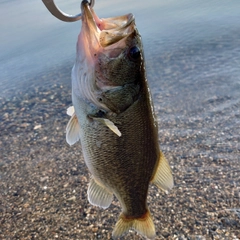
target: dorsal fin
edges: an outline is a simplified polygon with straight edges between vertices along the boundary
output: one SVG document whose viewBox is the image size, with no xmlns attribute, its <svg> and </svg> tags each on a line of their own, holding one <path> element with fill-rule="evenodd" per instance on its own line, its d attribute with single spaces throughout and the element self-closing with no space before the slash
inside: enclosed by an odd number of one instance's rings
<svg viewBox="0 0 240 240">
<path fill-rule="evenodd" d="M 72 106 L 67 109 L 67 114 L 71 116 L 71 117 L 67 125 L 66 130 L 66 140 L 69 145 L 72 145 L 76 143 L 80 138 L 80 128 L 77 117 L 74 111 L 74 107 Z"/>
</svg>

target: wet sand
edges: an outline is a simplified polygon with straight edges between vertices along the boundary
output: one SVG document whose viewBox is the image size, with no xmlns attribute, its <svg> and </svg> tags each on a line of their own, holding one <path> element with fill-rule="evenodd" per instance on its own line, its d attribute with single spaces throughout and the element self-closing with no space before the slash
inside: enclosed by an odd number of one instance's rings
<svg viewBox="0 0 240 240">
<path fill-rule="evenodd" d="M 111 239 L 111 234 L 121 210 L 116 198 L 106 211 L 90 205 L 87 199 L 87 187 L 90 175 L 84 163 L 79 142 L 70 148 L 65 141 L 65 128 L 69 118 L 66 114 L 67 107 L 71 105 L 70 74 L 71 66 L 67 65 L 64 69 L 56 69 L 51 72 L 52 76 L 37 75 L 38 80 L 42 85 L 25 87 L 25 90 L 17 91 L 10 98 L 0 97 L 0 135 L 0 181 L 0 239 Z M 240 177 L 238 149 L 229 151 L 230 161 L 224 157 L 213 158 L 214 147 L 199 144 L 200 139 L 197 134 L 181 135 L 181 129 L 189 129 L 190 124 L 180 121 L 161 121 L 167 117 L 167 113 L 157 111 L 158 115 L 160 131 L 160 142 L 173 170 L 175 186 L 171 192 L 167 195 L 154 187 L 150 186 L 148 201 L 157 231 L 157 239 L 240 239 L 239 181 Z M 121 239 L 144 239 L 133 231 Z M 188 143 L 190 136 L 197 155 L 189 154 Z M 156 109 L 161 109 L 162 99 L 154 97 Z M 203 129 L 206 123 L 196 120 L 195 124 L 202 124 Z M 201 149 L 205 154 L 199 154 L 197 149 Z M 52 79 L 51 83 L 45 84 L 48 79 Z"/>
</svg>

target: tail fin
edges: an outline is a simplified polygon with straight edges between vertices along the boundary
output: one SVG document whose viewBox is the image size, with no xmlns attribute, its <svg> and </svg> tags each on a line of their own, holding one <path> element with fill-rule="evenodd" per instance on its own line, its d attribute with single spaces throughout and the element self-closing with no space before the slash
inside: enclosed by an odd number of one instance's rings
<svg viewBox="0 0 240 240">
<path fill-rule="evenodd" d="M 138 218 L 129 218 L 127 217 L 122 213 L 119 218 L 118 222 L 117 222 L 113 232 L 113 238 L 116 239 L 120 237 L 129 230 L 132 229 L 136 230 L 136 231 L 142 235 L 147 238 L 152 239 L 155 237 L 155 227 L 150 213 L 148 209 L 147 211 L 142 217 Z"/>
</svg>

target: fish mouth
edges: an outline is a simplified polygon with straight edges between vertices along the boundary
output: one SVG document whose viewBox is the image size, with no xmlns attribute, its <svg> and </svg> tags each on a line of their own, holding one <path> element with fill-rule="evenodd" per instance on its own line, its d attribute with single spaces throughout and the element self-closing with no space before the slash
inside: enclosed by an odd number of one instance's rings
<svg viewBox="0 0 240 240">
<path fill-rule="evenodd" d="M 82 18 L 82 29 L 81 33 L 85 40 L 85 47 L 89 47 L 92 50 L 98 51 L 116 48 L 123 49 L 126 45 L 126 40 L 136 29 L 134 16 L 131 14 L 127 14 L 122 16 L 104 19 L 100 19 L 96 14 L 92 8 L 91 9 L 87 0 L 83 0 L 81 4 Z"/>
</svg>

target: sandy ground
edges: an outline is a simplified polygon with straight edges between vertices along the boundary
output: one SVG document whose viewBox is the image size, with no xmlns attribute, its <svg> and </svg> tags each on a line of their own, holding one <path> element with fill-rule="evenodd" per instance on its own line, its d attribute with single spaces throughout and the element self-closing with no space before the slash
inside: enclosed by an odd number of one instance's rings
<svg viewBox="0 0 240 240">
<path fill-rule="evenodd" d="M 51 84 L 39 86 L 26 86 L 26 90 L 13 93 L 11 97 L 0 98 L 0 149 L 0 239 L 111 239 L 111 233 L 121 210 L 116 198 L 106 211 L 93 206 L 88 203 L 86 191 L 90 176 L 84 163 L 80 143 L 70 147 L 65 140 L 65 128 L 69 118 L 66 114 L 67 107 L 71 105 L 71 93 L 70 88 L 56 83 L 52 80 Z M 208 154 L 200 156 L 188 155 L 188 150 L 184 143 L 186 139 L 176 132 L 172 131 L 167 133 L 163 131 L 160 137 L 161 144 L 170 148 L 164 150 L 173 170 L 175 185 L 174 189 L 167 195 L 154 187 L 150 185 L 148 201 L 150 210 L 153 216 L 157 232 L 157 239 L 240 239 L 239 181 L 240 177 L 239 161 L 227 161 L 223 158 L 210 159 Z M 70 67 L 60 72 L 53 72 L 57 83 L 60 78 L 65 78 L 69 81 Z M 132 230 L 121 239 L 144 239 Z M 184 128 L 184 123 L 176 123 L 174 129 Z M 38 76 L 39 82 L 46 83 L 46 76 Z M 162 123 L 159 115 L 159 124 L 161 129 L 168 127 Z M 156 107 L 160 103 L 155 98 Z M 198 145 L 197 137 L 194 141 Z"/>
</svg>

